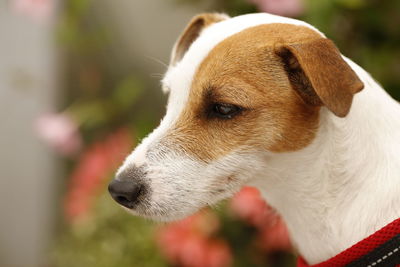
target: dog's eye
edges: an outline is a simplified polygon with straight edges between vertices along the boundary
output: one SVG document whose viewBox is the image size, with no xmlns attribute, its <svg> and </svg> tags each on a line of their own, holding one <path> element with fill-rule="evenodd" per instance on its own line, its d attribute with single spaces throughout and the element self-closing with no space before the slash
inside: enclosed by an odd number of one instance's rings
<svg viewBox="0 0 400 267">
<path fill-rule="evenodd" d="M 237 106 L 230 104 L 221 103 L 217 103 L 213 105 L 212 110 L 212 114 L 216 116 L 217 117 L 225 119 L 230 119 L 234 116 L 238 114 L 241 110 L 241 108 Z"/>
</svg>

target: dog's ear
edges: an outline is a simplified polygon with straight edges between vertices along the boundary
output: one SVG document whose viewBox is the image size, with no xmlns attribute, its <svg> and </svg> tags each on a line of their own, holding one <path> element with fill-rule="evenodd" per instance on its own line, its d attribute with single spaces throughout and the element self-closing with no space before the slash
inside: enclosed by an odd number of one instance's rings
<svg viewBox="0 0 400 267">
<path fill-rule="evenodd" d="M 211 25 L 215 23 L 229 18 L 226 14 L 212 13 L 204 13 L 193 17 L 180 36 L 174 46 L 171 57 L 170 64 L 173 65 L 180 61 L 191 45 L 199 36 L 202 30 Z"/>
<path fill-rule="evenodd" d="M 290 81 L 293 88 L 307 104 L 318 106 L 323 104 L 336 115 L 340 117 L 346 116 L 349 112 L 354 94 L 362 90 L 364 86 L 356 74 L 344 60 L 336 47 L 330 39 L 321 38 L 301 43 L 287 44 L 281 44 L 275 47 L 275 51 L 281 58 Z"/>
</svg>

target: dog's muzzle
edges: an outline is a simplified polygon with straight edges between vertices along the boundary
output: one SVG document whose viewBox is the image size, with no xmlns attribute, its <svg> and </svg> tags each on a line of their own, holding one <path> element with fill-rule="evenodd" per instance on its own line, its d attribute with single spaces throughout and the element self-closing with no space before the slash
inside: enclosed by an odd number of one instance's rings
<svg viewBox="0 0 400 267">
<path fill-rule="evenodd" d="M 126 171 L 124 171 L 117 175 L 117 177 L 111 181 L 108 187 L 108 190 L 113 199 L 120 204 L 125 207 L 131 209 L 135 207 L 145 195 L 147 190 L 147 186 L 145 184 L 142 180 L 146 174 L 142 168 L 131 167 Z"/>
</svg>

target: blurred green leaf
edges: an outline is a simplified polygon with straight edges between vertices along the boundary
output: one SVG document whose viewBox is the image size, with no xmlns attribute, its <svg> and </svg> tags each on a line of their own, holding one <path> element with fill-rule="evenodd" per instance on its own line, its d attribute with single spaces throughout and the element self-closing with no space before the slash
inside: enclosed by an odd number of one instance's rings
<svg viewBox="0 0 400 267">
<path fill-rule="evenodd" d="M 139 80 L 133 76 L 128 76 L 120 82 L 119 82 L 117 86 L 113 92 L 112 97 L 115 104 L 119 106 L 120 109 L 125 110 L 133 106 L 142 92 L 143 88 L 143 86 Z"/>
<path fill-rule="evenodd" d="M 69 11 L 69 13 L 74 15 L 75 16 L 82 16 L 87 11 L 89 7 L 92 2 L 92 0 L 70 0 L 66 2 L 66 7 Z"/>
<path fill-rule="evenodd" d="M 357 9 L 365 6 L 366 4 L 365 0 L 336 0 L 337 3 L 345 8 L 353 9 Z"/>
<path fill-rule="evenodd" d="M 112 115 L 112 110 L 108 109 L 106 100 L 99 99 L 95 99 L 90 101 L 81 101 L 77 102 L 73 105 L 70 106 L 68 110 L 73 116 L 80 126 L 87 128 L 93 128 L 105 124 Z"/>
<path fill-rule="evenodd" d="M 161 267 L 167 265 L 159 253 L 153 238 L 153 233 L 156 225 L 146 220 L 130 215 L 115 203 L 104 190 L 96 202 L 96 205 L 91 217 L 85 221 L 70 226 L 69 230 L 60 237 L 57 247 L 52 251 L 52 259 L 54 266 L 61 267 L 109 267 L 113 266 L 146 267 Z"/>
</svg>

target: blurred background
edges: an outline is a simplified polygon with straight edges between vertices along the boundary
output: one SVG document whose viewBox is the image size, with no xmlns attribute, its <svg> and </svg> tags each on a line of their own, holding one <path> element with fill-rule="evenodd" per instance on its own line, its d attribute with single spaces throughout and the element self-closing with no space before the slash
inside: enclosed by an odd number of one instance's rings
<svg viewBox="0 0 400 267">
<path fill-rule="evenodd" d="M 233 198 L 212 209 L 205 210 L 185 220 L 170 224 L 155 223 L 126 214 L 106 193 L 106 185 L 123 159 L 147 133 L 157 125 L 163 115 L 166 98 L 160 91 L 159 81 L 166 69 L 170 51 L 176 39 L 191 17 L 200 12 L 217 11 L 235 15 L 252 12 L 267 12 L 302 19 L 314 25 L 335 41 L 341 51 L 370 72 L 394 98 L 400 99 L 400 0 L 117 0 L 0 0 L 0 200 L 0 267 L 35 267 L 39 266 L 70 267 L 181 266 L 192 267 L 253 266 L 293 266 L 295 261 L 284 224 L 260 197 L 254 188 L 246 187 Z"/>
</svg>

